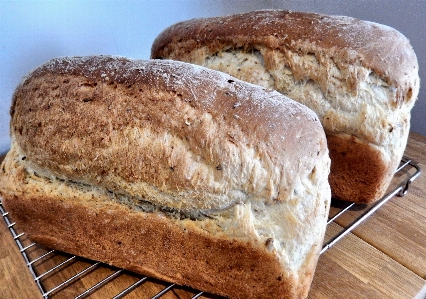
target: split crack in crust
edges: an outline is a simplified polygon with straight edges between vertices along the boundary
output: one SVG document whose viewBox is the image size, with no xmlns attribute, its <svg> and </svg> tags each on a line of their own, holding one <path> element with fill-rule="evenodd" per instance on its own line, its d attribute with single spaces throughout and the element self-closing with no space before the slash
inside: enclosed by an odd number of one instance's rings
<svg viewBox="0 0 426 299">
<path fill-rule="evenodd" d="M 352 71 L 340 66 L 331 59 L 327 63 L 319 61 L 315 54 L 309 53 L 305 54 L 291 53 L 284 55 L 277 51 L 272 51 L 260 46 L 256 48 L 244 49 L 227 48 L 224 52 L 207 53 L 208 47 L 194 50 L 189 59 L 183 57 L 178 59 L 187 62 L 197 62 L 197 57 L 205 57 L 205 61 L 200 61 L 199 65 L 224 72 L 247 82 L 254 82 L 263 87 L 275 90 L 307 106 L 316 112 L 327 131 L 336 134 L 348 134 L 356 136 L 361 140 L 379 146 L 390 147 L 394 144 L 387 144 L 389 140 L 387 132 L 400 131 L 402 120 L 397 117 L 389 120 L 376 123 L 376 119 L 385 119 L 387 111 L 397 109 L 397 102 L 390 102 L 388 98 L 395 98 L 393 89 L 381 78 L 376 75 L 373 71 L 366 68 L 356 68 Z M 358 103 L 350 99 L 354 97 L 363 98 L 363 103 L 360 108 Z M 265 66 L 265 56 L 269 62 L 269 66 Z M 375 106 L 379 110 L 375 112 L 370 106 Z M 359 126 L 347 126 L 356 122 Z M 411 99 L 410 93 L 406 98 Z"/>
</svg>

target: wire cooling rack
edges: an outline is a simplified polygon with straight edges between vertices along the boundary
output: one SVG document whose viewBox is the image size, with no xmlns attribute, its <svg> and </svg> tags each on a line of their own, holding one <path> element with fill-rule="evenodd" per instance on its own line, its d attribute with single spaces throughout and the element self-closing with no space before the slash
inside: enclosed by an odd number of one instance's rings
<svg viewBox="0 0 426 299">
<path fill-rule="evenodd" d="M 87 298 L 96 293 L 98 298 L 109 298 L 118 299 L 138 292 L 142 295 L 135 295 L 135 298 L 149 298 L 153 299 L 164 298 L 194 299 L 199 298 L 221 298 L 210 294 L 140 275 L 99 262 L 45 248 L 38 244 L 31 242 L 28 238 L 11 219 L 1 202 L 0 197 L 0 211 L 24 259 L 29 270 L 42 294 L 42 298 L 46 299 L 63 298 L 72 298 L 76 299 Z M 324 243 L 321 254 L 330 248 L 352 231 L 394 196 L 404 196 L 408 191 L 410 185 L 421 173 L 420 167 L 409 158 L 404 157 L 393 178 L 390 190 L 385 196 L 375 203 L 368 205 L 344 202 L 333 199 L 327 226 L 336 223 L 342 228 L 336 234 L 327 238 Z M 119 285 L 122 291 L 112 294 L 108 289 L 109 284 L 114 283 L 114 291 Z M 338 221 L 342 218 L 348 218 L 349 213 L 349 219 Z"/>
</svg>

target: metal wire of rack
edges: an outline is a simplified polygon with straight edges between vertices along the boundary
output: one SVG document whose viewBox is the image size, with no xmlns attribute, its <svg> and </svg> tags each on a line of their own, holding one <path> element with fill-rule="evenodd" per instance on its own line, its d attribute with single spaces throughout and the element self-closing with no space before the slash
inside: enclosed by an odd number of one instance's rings
<svg viewBox="0 0 426 299">
<path fill-rule="evenodd" d="M 81 257 L 60 252 L 56 250 L 49 250 L 38 244 L 32 242 L 26 237 L 25 233 L 20 231 L 15 222 L 12 222 L 0 199 L 0 212 L 20 252 L 44 299 L 50 298 L 64 289 L 71 286 L 78 280 L 98 269 L 108 269 L 108 274 L 95 283 L 72 298 L 77 299 L 85 298 L 92 294 L 116 279 L 121 275 L 132 275 L 135 281 L 132 284 L 127 286 L 120 292 L 111 298 L 116 299 L 122 298 L 145 283 L 156 279 L 140 275 L 96 261 L 89 260 Z M 79 268 L 74 275 L 66 278 L 53 287 L 47 288 L 43 282 L 50 277 L 58 274 L 63 269 L 77 263 L 80 263 L 77 268 Z M 157 299 L 176 288 L 181 287 L 175 284 L 164 283 L 164 288 L 149 298 L 153 299 Z M 39 272 L 38 267 L 40 263 L 55 259 L 50 269 Z M 206 293 L 188 288 L 185 291 L 194 293 L 189 299 L 195 299 Z"/>
<path fill-rule="evenodd" d="M 74 291 L 77 295 L 70 297 L 76 299 L 85 298 L 105 287 L 109 283 L 115 281 L 122 275 L 132 276 L 133 282 L 129 285 L 123 286 L 123 290 L 111 298 L 114 299 L 122 298 L 150 281 L 159 282 L 152 278 L 135 274 L 125 270 L 110 266 L 100 262 L 88 260 L 80 257 L 48 249 L 30 241 L 24 233 L 20 231 L 15 222 L 12 222 L 7 212 L 4 208 L 0 199 L 0 212 L 18 247 L 32 276 L 41 293 L 43 299 L 49 299 L 66 289 L 73 288 L 78 280 L 89 275 L 99 269 L 107 270 L 107 275 L 99 279 L 89 287 Z M 361 211 L 350 223 L 324 243 L 321 253 L 322 254 L 351 232 L 389 200 L 395 196 L 404 196 L 408 191 L 410 185 L 421 173 L 420 167 L 409 158 L 404 157 L 399 167 L 395 173 L 393 185 L 390 192 L 370 206 L 360 204 L 344 202 L 333 200 L 332 206 L 335 211 L 329 218 L 327 226 L 349 211 Z M 188 298 L 193 299 L 206 296 L 210 298 L 215 296 L 203 292 L 169 283 L 162 282 L 162 288 L 149 298 L 158 299 L 175 289 L 184 288 L 185 293 L 190 294 Z M 46 280 L 60 273 L 63 268 L 73 265 L 80 265 L 73 276 L 62 278 L 59 282 L 56 278 L 53 285 L 47 285 Z M 49 269 L 42 272 L 38 270 L 39 264 L 54 261 Z"/>
<path fill-rule="evenodd" d="M 402 197 L 406 195 L 412 182 L 421 174 L 421 170 L 417 163 L 406 157 L 403 157 L 399 166 L 395 172 L 393 188 L 380 199 L 369 206 L 362 204 L 353 203 L 334 200 L 335 206 L 339 206 L 340 210 L 328 219 L 327 226 L 334 222 L 346 212 L 352 210 L 361 210 L 362 212 L 348 225 L 335 235 L 329 240 L 323 244 L 321 254 L 334 245 L 353 230 L 393 197 L 396 196 Z M 411 168 L 415 172 L 408 172 Z"/>
</svg>

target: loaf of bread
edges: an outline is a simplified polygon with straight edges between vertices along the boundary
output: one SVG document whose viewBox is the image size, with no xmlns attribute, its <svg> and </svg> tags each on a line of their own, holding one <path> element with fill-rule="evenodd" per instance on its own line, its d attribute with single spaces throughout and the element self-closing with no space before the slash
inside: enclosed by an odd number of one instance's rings
<svg viewBox="0 0 426 299">
<path fill-rule="evenodd" d="M 349 201 L 364 203 L 372 202 L 382 197 L 387 189 L 404 152 L 409 132 L 411 110 L 418 95 L 419 87 L 418 65 L 416 56 L 407 39 L 398 31 L 383 25 L 342 16 L 328 16 L 319 14 L 274 10 L 264 10 L 230 16 L 190 20 L 175 24 L 164 30 L 153 43 L 151 57 L 179 60 L 200 65 L 227 73 L 240 79 L 275 90 L 311 108 L 319 117 L 326 132 L 331 161 L 330 183 L 333 197 Z"/>
<path fill-rule="evenodd" d="M 6 208 L 31 239 L 45 246 L 100 261 L 164 280 L 232 298 L 303 298 L 307 296 L 323 241 L 331 196 L 328 178 L 330 163 L 324 130 L 316 114 L 306 107 L 289 99 L 277 92 L 244 82 L 220 72 L 178 61 L 156 60 L 141 61 L 112 56 L 92 56 L 53 59 L 30 73 L 15 90 L 11 110 L 11 148 L 0 168 L 0 193 Z"/>
</svg>

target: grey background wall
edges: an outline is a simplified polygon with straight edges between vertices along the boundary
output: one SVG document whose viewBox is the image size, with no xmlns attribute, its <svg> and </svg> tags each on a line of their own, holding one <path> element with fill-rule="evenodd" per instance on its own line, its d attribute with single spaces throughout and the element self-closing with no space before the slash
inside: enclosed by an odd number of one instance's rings
<svg viewBox="0 0 426 299">
<path fill-rule="evenodd" d="M 99 54 L 121 55 L 133 58 L 148 59 L 152 42 L 162 29 L 176 22 L 192 18 L 224 15 L 260 9 L 288 9 L 349 16 L 380 23 L 393 27 L 401 32 L 409 38 L 418 58 L 420 67 L 421 87 L 418 101 L 412 112 L 412 131 L 426 136 L 426 39 L 425 35 L 426 11 L 426 0 L 405 1 L 385 0 L 312 0 L 298 1 L 294 0 L 262 1 L 248 0 L 244 1 L 220 0 L 209 1 L 203 0 L 99 1 L 58 1 L 18 1 L 0 0 L 0 153 L 9 149 L 9 109 L 11 96 L 15 88 L 25 74 L 37 66 L 54 57 Z"/>
</svg>

